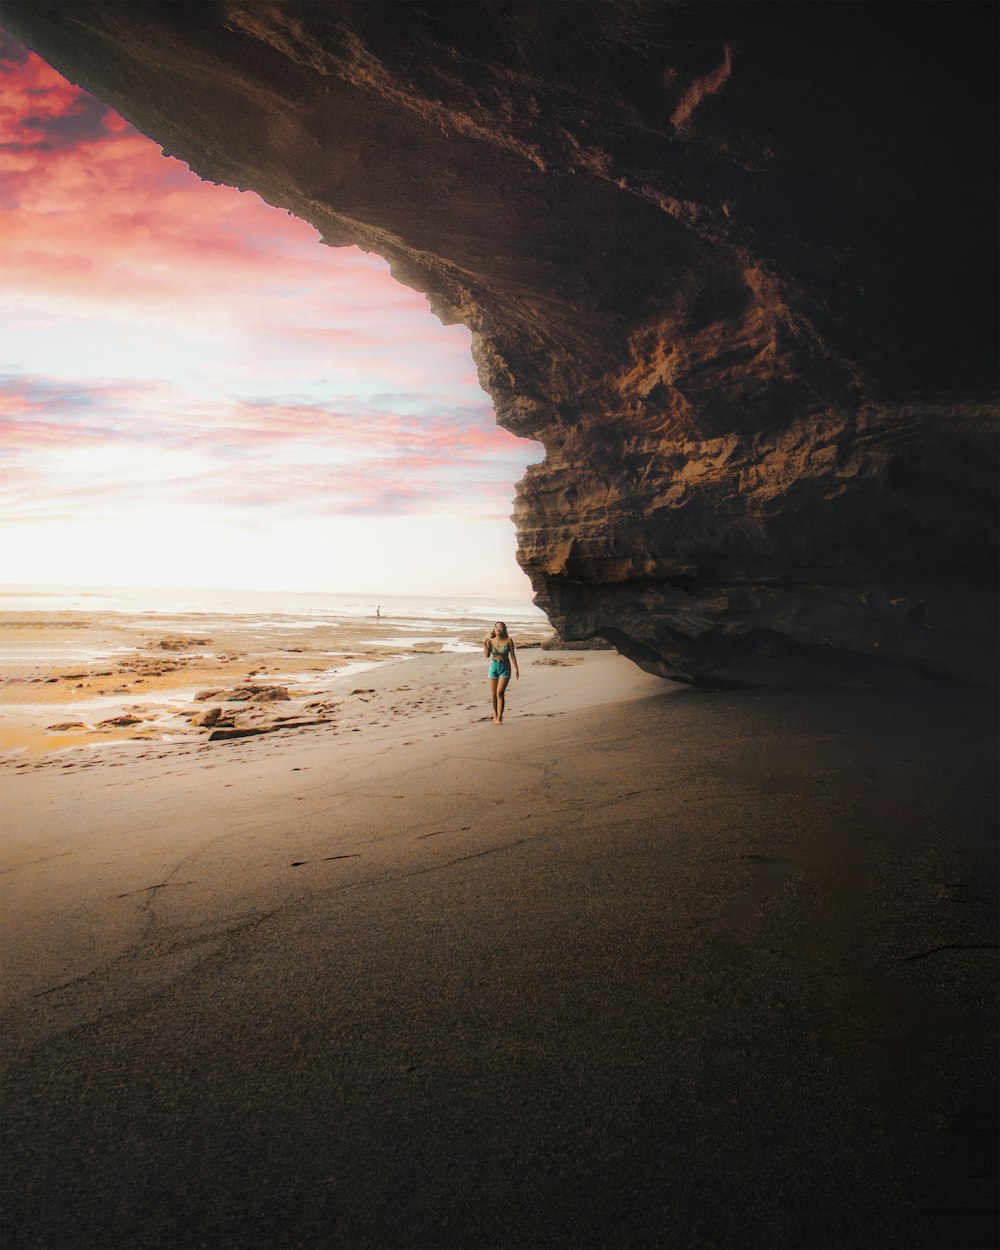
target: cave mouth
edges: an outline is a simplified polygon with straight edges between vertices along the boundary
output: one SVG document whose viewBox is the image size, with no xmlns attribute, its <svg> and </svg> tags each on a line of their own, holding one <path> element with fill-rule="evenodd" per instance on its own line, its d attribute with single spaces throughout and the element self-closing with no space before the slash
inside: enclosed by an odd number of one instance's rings
<svg viewBox="0 0 1000 1250">
<path fill-rule="evenodd" d="M 516 481 L 538 450 L 496 426 L 491 403 L 479 387 L 467 329 L 439 324 L 420 295 L 393 280 L 383 259 L 354 248 L 325 248 L 311 227 L 251 195 L 200 180 L 94 97 L 71 84 L 6 35 L 0 48 L 7 98 L 3 123 L 20 160 L 5 170 L 4 189 L 14 223 L 7 276 L 11 299 L 3 335 L 15 366 L 4 386 L 19 420 L 10 433 L 33 515 L 9 549 L 26 553 L 7 581 L 281 590 L 377 594 L 467 594 L 528 601 L 531 586 L 517 567 L 509 501 Z"/>
<path fill-rule="evenodd" d="M 617 635 L 626 653 L 708 684 L 780 684 L 891 672 L 996 685 L 997 442 L 995 10 L 976 4 L 891 6 L 611 5 L 429 6 L 200 4 L 64 6 L 56 0 L 1 0 L 4 21 L 204 178 L 256 192 L 341 243 L 384 256 L 398 281 L 425 294 L 440 320 L 469 327 L 479 376 L 503 428 L 544 446 L 545 463 L 528 467 L 515 503 L 520 563 L 558 634 L 567 639 Z"/>
</svg>

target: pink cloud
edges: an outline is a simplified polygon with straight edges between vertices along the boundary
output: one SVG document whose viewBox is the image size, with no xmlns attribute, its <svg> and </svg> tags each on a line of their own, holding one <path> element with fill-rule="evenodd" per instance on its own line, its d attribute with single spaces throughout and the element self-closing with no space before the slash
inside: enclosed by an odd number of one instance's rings
<svg viewBox="0 0 1000 1250">
<path fill-rule="evenodd" d="M 262 383 L 283 373 L 293 355 L 298 372 L 320 374 L 333 367 L 340 387 L 346 375 L 377 377 L 394 386 L 475 386 L 467 331 L 432 322 L 423 296 L 395 283 L 380 259 L 321 245 L 313 228 L 249 194 L 202 182 L 179 161 L 164 158 L 156 147 L 105 107 L 71 86 L 30 53 L 18 64 L 8 56 L 0 113 L 0 231 L 5 243 L 4 287 L 12 300 L 42 316 L 87 316 L 94 324 L 158 324 L 189 328 L 189 334 L 238 331 L 246 344 L 242 366 Z"/>
<path fill-rule="evenodd" d="M 12 375 L 0 378 L 0 442 L 30 444 L 34 430 L 67 439 L 101 436 L 108 441 L 133 440 L 213 445 L 222 440 L 235 449 L 322 442 L 331 446 L 382 449 L 425 455 L 433 450 L 445 462 L 466 451 L 479 455 L 519 454 L 524 443 L 491 421 L 487 411 L 471 411 L 442 397 L 420 397 L 435 410 L 417 415 L 401 413 L 360 398 L 350 408 L 342 397 L 338 404 L 300 403 L 230 399 L 210 403 L 165 380 L 111 379 L 70 383 L 43 377 Z"/>
<path fill-rule="evenodd" d="M 173 496 L 183 508 L 272 510 L 293 515 L 400 514 L 438 509 L 508 515 L 513 481 L 524 465 L 520 441 L 493 424 L 474 425 L 463 406 L 420 417 L 362 405 L 356 411 L 320 405 L 231 401 L 206 406 L 166 382 L 99 381 L 90 385 L 63 385 L 44 378 L 0 378 L 0 449 L 16 472 L 7 490 L 8 499 L 26 508 L 48 464 L 57 511 L 62 514 L 70 501 L 90 507 L 96 490 L 105 504 L 143 496 Z M 105 472 L 99 484 L 81 480 L 73 465 L 85 463 L 91 475 L 94 463 L 78 458 L 104 449 L 138 468 L 115 483 Z M 150 451 L 153 456 L 144 480 L 141 459 Z"/>
<path fill-rule="evenodd" d="M 72 86 L 33 55 L 0 36 L 0 236 L 4 241 L 4 289 L 18 316 L 7 325 L 21 333 L 26 316 L 36 320 L 45 358 L 0 377 L 0 448 L 8 455 L 4 491 L 17 510 L 69 518 L 76 507 L 112 516 L 117 505 L 149 497 L 175 501 L 187 516 L 231 513 L 408 515 L 444 510 L 457 516 L 507 518 L 515 480 L 536 450 L 497 426 L 470 361 L 468 330 L 437 325 L 421 295 L 395 283 L 380 259 L 319 244 L 315 229 L 245 193 L 203 182 L 98 102 Z M 75 318 L 110 345 L 109 361 L 120 338 L 123 376 L 60 376 L 60 335 L 70 335 Z M 117 482 L 110 467 L 96 481 L 80 475 L 78 464 L 135 465 Z M 150 349 L 141 366 L 165 376 L 124 376 L 136 350 Z"/>
</svg>

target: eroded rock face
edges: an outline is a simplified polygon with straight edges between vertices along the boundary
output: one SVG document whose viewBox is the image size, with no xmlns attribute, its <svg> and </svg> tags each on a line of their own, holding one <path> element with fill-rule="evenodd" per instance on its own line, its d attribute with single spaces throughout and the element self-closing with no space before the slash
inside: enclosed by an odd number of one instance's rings
<svg viewBox="0 0 1000 1250">
<path fill-rule="evenodd" d="M 480 376 L 504 427 L 542 441 L 548 456 L 517 488 L 518 555 L 556 629 L 566 640 L 604 636 L 646 669 L 710 685 L 915 672 L 987 681 L 994 669 L 996 543 L 994 11 L 986 4 L 948 4 L 354 3 L 252 0 L 124 3 L 2 0 L 0 21 L 60 70 L 107 102 L 204 177 L 250 189 L 315 224 L 330 244 L 357 243 L 388 258 L 398 279 L 426 292 L 439 317 L 471 326 Z"/>
</svg>

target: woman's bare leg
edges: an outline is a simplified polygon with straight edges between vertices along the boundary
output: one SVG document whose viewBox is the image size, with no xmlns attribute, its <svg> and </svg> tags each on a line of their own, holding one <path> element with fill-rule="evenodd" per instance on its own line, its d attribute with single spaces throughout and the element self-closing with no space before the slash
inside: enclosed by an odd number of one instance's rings
<svg viewBox="0 0 1000 1250">
<path fill-rule="evenodd" d="M 504 693 L 510 679 L 509 677 L 502 677 L 497 681 L 496 698 L 496 706 L 497 710 L 496 717 L 496 723 L 502 723 L 504 711 Z"/>
<path fill-rule="evenodd" d="M 497 723 L 498 717 L 498 678 L 489 678 L 491 703 L 494 723 Z"/>
</svg>

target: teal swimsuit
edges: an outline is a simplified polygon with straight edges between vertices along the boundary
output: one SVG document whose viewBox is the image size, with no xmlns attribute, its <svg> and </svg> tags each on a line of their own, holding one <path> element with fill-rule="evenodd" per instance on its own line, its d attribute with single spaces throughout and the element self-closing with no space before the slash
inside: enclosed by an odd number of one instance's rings
<svg viewBox="0 0 1000 1250">
<path fill-rule="evenodd" d="M 489 679 L 495 679 L 511 676 L 511 668 L 509 658 L 509 641 L 499 649 L 491 640 L 490 645 L 491 660 L 489 672 Z"/>
</svg>

